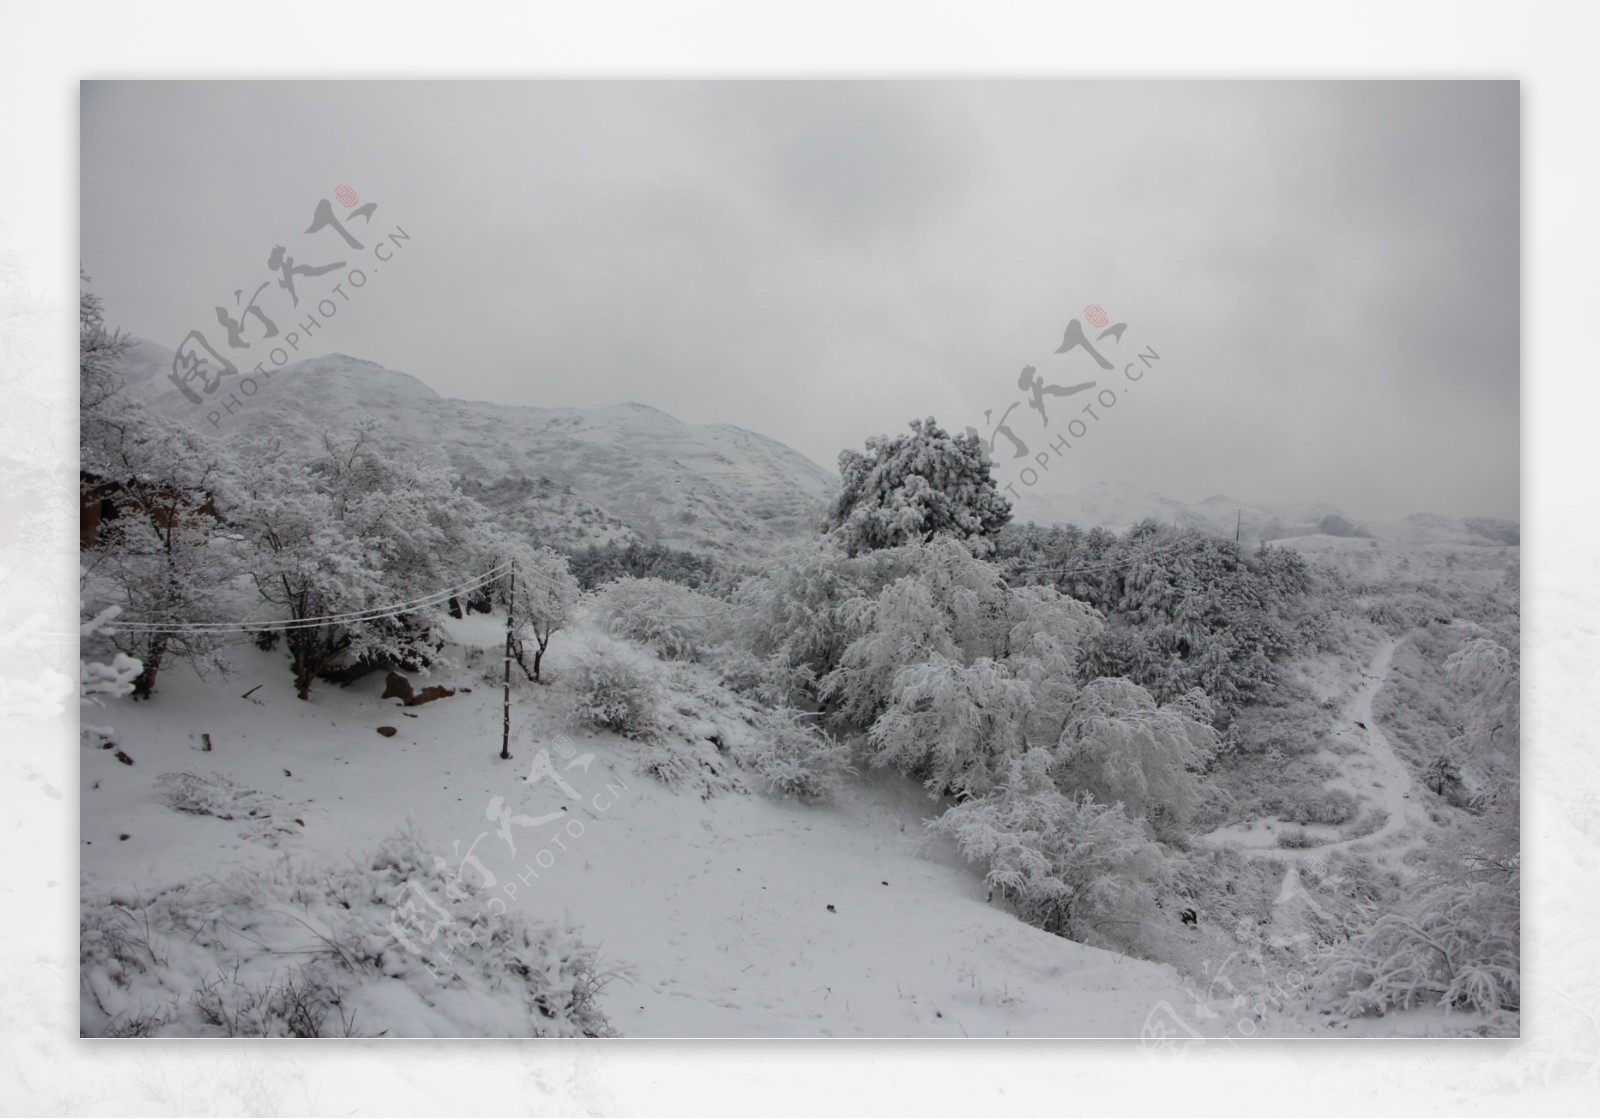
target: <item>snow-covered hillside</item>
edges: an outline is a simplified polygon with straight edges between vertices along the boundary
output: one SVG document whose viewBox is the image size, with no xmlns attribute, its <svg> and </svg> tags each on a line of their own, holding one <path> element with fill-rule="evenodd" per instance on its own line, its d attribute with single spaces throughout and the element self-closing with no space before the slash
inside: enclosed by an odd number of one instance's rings
<svg viewBox="0 0 1600 1119">
<path fill-rule="evenodd" d="M 122 366 L 131 391 L 164 414 L 208 434 L 267 435 L 307 447 L 317 444 L 323 431 L 372 415 L 386 427 L 393 446 L 413 451 L 443 450 L 462 479 L 463 489 L 486 503 L 509 524 L 557 547 L 635 540 L 740 556 L 756 555 L 810 527 L 815 510 L 834 493 L 837 477 L 776 440 L 728 424 L 690 425 L 647 405 L 623 404 L 601 409 L 539 408 L 450 399 L 439 395 L 417 378 L 339 353 L 287 365 L 243 407 L 211 424 L 206 417 L 218 408 L 191 405 L 167 379 L 173 352 L 140 340 Z"/>
<path fill-rule="evenodd" d="M 108 749 L 83 754 L 81 854 L 85 902 L 108 898 L 130 908 L 176 886 L 199 890 L 250 871 L 350 866 L 412 823 L 454 864 L 472 851 L 495 884 L 484 891 L 537 921 L 572 921 L 616 975 L 597 998 L 612 1027 L 625 1036 L 693 1037 L 744 1036 L 1144 1036 L 1181 1040 L 1240 1033 L 1223 991 L 1198 992 L 1172 968 L 1081 945 L 1031 927 L 987 901 L 979 872 L 922 824 L 938 811 L 918 783 L 887 773 L 852 783 L 833 803 L 807 804 L 747 791 L 711 796 L 667 787 L 641 769 L 639 744 L 606 733 L 588 737 L 569 727 L 559 710 L 561 688 L 521 685 L 516 692 L 514 759 L 500 761 L 500 690 L 465 667 L 436 680 L 474 690 L 412 709 L 381 698 L 382 675 L 298 702 L 279 656 L 238 648 L 234 677 L 200 682 L 187 669 L 171 673 L 156 703 L 115 705 L 117 748 L 134 762 L 126 766 Z M 494 1031 L 494 1000 L 424 1006 L 391 976 L 376 979 L 345 999 L 357 1032 L 423 1035 Z M 327 949 L 315 914 L 287 904 L 282 922 L 240 912 L 267 963 L 299 963 Z M 121 997 L 154 1012 L 220 962 L 162 941 L 155 954 L 188 965 L 154 971 Z M 227 820 L 173 810 L 160 776 L 185 772 L 250 791 Z M 497 620 L 478 616 L 452 623 L 458 657 L 499 668 L 488 651 L 504 639 Z M 514 818 L 560 817 L 539 829 L 513 827 L 514 857 L 485 811 L 495 797 Z M 541 749 L 559 765 L 580 796 L 570 799 L 551 782 L 526 780 Z M 85 1026 L 104 1025 L 87 993 Z M 479 885 L 486 876 L 462 863 L 464 880 Z M 195 1023 L 180 1020 L 169 1033 L 196 1032 Z"/>
</svg>

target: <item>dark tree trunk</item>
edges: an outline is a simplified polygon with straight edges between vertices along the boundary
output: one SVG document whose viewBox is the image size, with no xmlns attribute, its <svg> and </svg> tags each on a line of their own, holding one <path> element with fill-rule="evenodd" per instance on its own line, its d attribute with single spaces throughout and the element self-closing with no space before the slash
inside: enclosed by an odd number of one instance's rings
<svg viewBox="0 0 1600 1119">
<path fill-rule="evenodd" d="M 136 700 L 148 700 L 153 692 L 160 667 L 164 658 L 167 642 L 166 635 L 158 635 L 149 642 L 142 658 L 142 670 L 133 680 L 132 697 Z"/>
</svg>

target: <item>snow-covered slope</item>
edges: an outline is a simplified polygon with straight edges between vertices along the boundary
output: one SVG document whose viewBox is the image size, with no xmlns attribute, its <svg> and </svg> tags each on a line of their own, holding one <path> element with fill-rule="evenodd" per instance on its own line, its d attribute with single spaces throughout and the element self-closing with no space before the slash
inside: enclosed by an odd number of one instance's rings
<svg viewBox="0 0 1600 1119">
<path fill-rule="evenodd" d="M 790 448 L 759 434 L 726 424 L 690 425 L 647 405 L 628 403 L 600 409 L 534 408 L 444 398 L 415 377 L 337 353 L 286 366 L 243 407 L 213 425 L 206 418 L 216 408 L 192 406 L 167 379 L 172 351 L 142 340 L 134 346 L 123 372 L 132 390 L 160 411 L 209 433 L 264 434 L 310 446 L 327 429 L 349 425 L 369 414 L 383 423 L 397 447 L 443 450 L 461 476 L 463 487 L 543 542 L 566 547 L 591 542 L 640 540 L 700 551 L 755 555 L 808 527 L 814 510 L 831 496 L 838 478 Z"/>
<path fill-rule="evenodd" d="M 382 678 L 314 691 L 311 703 L 295 700 L 283 658 L 244 646 L 234 652 L 240 668 L 231 680 L 198 681 L 186 668 L 169 671 L 155 702 L 113 704 L 117 746 L 134 764 L 120 764 L 109 749 L 83 755 L 81 854 L 84 897 L 139 900 L 180 883 L 219 879 L 286 860 L 305 866 L 361 858 L 413 820 L 452 868 L 472 851 L 487 875 L 462 863 L 464 878 L 537 921 L 570 919 L 622 974 L 600 992 L 599 1007 L 624 1036 L 1101 1036 L 1191 1039 L 1233 1030 L 1239 1015 L 1195 1007 L 1196 994 L 1173 969 L 1074 943 L 1033 928 L 986 900 L 980 874 L 922 825 L 937 810 L 915 782 L 882 773 L 852 782 L 836 802 L 814 805 L 731 791 L 704 800 L 692 790 L 674 791 L 640 770 L 638 744 L 608 735 L 583 737 L 558 713 L 560 687 L 523 686 L 518 693 L 512 761 L 500 761 L 500 695 L 469 669 L 438 677 L 475 690 L 412 709 L 381 698 Z M 273 817 L 225 820 L 176 812 L 163 801 L 157 776 L 171 771 L 224 776 L 257 793 Z M 436 1029 L 427 1016 L 396 1017 L 401 981 L 378 981 L 356 993 L 358 1031 Z M 495 619 L 476 616 L 450 624 L 465 646 L 491 650 L 502 637 Z M 581 795 L 567 798 L 552 782 L 525 780 L 543 748 Z M 513 855 L 485 810 L 496 796 L 512 816 Z M 296 942 L 271 945 L 287 960 L 318 941 L 302 928 Z M 558 819 L 535 829 L 515 822 L 553 813 Z"/>
</svg>

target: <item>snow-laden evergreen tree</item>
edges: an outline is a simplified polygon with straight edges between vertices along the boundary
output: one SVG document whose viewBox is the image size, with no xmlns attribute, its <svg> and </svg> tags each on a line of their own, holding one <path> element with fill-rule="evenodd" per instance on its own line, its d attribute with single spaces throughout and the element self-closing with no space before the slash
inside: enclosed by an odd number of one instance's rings
<svg viewBox="0 0 1600 1119">
<path fill-rule="evenodd" d="M 825 526 L 849 554 L 931 540 L 941 534 L 972 541 L 978 550 L 991 551 L 993 538 L 1011 518 L 1010 501 L 998 490 L 981 437 L 966 434 L 951 436 L 931 418 L 911 421 L 911 435 L 869 437 L 865 453 L 847 449 L 840 454 L 841 491 L 829 512 Z"/>
<path fill-rule="evenodd" d="M 1024 920 L 1072 940 L 1120 948 L 1137 940 L 1139 925 L 1154 915 L 1154 883 L 1162 873 L 1161 849 L 1118 806 L 1099 803 L 1089 793 L 1062 793 L 1050 775 L 1054 761 L 1047 750 L 1031 750 L 1010 762 L 999 788 L 987 796 L 970 799 L 946 812 L 933 826 L 953 838 L 967 858 L 987 865 L 986 884 L 1010 901 Z"/>
</svg>

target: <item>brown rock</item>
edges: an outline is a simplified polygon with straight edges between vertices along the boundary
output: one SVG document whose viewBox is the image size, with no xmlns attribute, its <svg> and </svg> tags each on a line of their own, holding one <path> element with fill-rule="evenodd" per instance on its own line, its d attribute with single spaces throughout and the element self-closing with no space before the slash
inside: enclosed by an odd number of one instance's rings
<svg viewBox="0 0 1600 1119">
<path fill-rule="evenodd" d="M 415 706 L 455 695 L 455 690 L 439 686 L 428 686 L 405 702 L 407 706 Z"/>
<path fill-rule="evenodd" d="M 396 672 L 390 671 L 386 679 L 386 688 L 381 698 L 400 698 L 403 703 L 409 704 L 413 698 L 413 686 L 408 678 Z"/>
<path fill-rule="evenodd" d="M 379 734 L 386 737 L 394 737 L 397 733 L 397 728 L 393 726 L 381 726 L 376 729 Z"/>
</svg>

